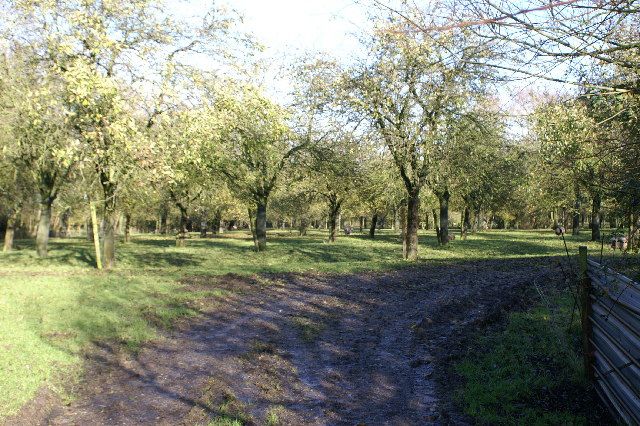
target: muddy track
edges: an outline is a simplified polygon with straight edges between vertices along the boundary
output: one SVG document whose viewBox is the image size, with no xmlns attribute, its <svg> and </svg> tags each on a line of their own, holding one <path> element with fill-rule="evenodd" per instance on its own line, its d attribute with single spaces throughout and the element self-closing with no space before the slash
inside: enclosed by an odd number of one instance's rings
<svg viewBox="0 0 640 426">
<path fill-rule="evenodd" d="M 559 272 L 548 259 L 487 261 L 450 265 L 436 265 L 378 274 L 338 275 L 288 274 L 248 278 L 236 276 L 186 278 L 182 283 L 193 290 L 214 287 L 228 290 L 225 297 L 205 301 L 201 316 L 145 346 L 135 358 L 109 345 L 97 346 L 87 359 L 87 373 L 77 400 L 68 406 L 52 403 L 36 415 L 28 407 L 10 423 L 69 425 L 204 424 L 217 417 L 238 418 L 246 424 L 264 424 L 277 419 L 280 424 L 345 425 L 463 424 L 468 421 L 456 411 L 451 399 L 450 364 L 464 349 L 464 343 L 474 332 L 500 317 L 503 311 L 524 307 L 533 283 L 548 285 L 561 279 Z"/>
</svg>

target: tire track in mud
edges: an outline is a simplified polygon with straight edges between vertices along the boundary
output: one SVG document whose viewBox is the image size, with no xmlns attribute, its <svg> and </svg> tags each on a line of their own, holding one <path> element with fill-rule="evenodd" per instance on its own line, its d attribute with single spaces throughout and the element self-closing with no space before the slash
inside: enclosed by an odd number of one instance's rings
<svg viewBox="0 0 640 426">
<path fill-rule="evenodd" d="M 116 346 L 100 345 L 88 356 L 86 376 L 77 400 L 68 406 L 58 406 L 32 424 L 79 425 L 92 424 L 206 424 L 215 417 L 240 418 L 245 424 L 264 424 L 275 417 L 282 424 L 336 425 L 371 424 L 460 424 L 467 421 L 453 407 L 446 374 L 450 354 L 460 349 L 461 336 L 472 333 L 487 318 L 518 306 L 531 283 L 558 280 L 547 260 L 484 261 L 424 266 L 385 273 L 369 273 L 354 275 L 287 274 L 257 276 L 188 277 L 182 283 L 195 289 L 223 288 L 225 296 L 207 302 L 200 317 L 191 320 L 144 347 L 135 357 L 124 353 Z M 14 424 L 21 424 L 19 415 Z"/>
</svg>

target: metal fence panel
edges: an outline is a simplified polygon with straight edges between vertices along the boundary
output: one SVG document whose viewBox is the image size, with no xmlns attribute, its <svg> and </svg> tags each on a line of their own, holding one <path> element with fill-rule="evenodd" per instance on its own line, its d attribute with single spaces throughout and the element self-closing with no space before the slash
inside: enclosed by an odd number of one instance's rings
<svg viewBox="0 0 640 426">
<path fill-rule="evenodd" d="M 591 306 L 589 320 L 591 327 L 588 334 L 593 351 L 592 364 L 598 393 L 623 421 L 629 424 L 640 424 L 640 284 L 610 269 L 589 259 L 586 273 L 590 282 L 590 296 Z"/>
</svg>

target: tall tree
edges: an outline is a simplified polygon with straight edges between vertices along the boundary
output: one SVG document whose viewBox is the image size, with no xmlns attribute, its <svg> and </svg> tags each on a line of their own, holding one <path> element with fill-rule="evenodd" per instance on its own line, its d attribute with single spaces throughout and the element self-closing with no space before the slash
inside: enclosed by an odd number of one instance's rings
<svg viewBox="0 0 640 426">
<path fill-rule="evenodd" d="M 197 108 L 192 110 L 168 114 L 160 117 L 157 125 L 152 131 L 152 138 L 157 142 L 154 146 L 154 156 L 156 160 L 153 166 L 153 173 L 156 186 L 167 192 L 170 199 L 178 209 L 180 213 L 180 223 L 176 243 L 179 247 L 186 245 L 187 231 L 187 225 L 190 219 L 191 204 L 202 195 L 206 174 L 204 146 L 205 142 L 205 136 L 202 132 L 202 118 L 206 119 L 206 114 L 202 114 Z"/>
<path fill-rule="evenodd" d="M 36 250 L 40 257 L 47 257 L 52 213 L 52 206 L 57 197 L 62 186 L 66 183 L 79 159 L 81 151 L 79 141 L 75 138 L 67 124 L 73 113 L 61 100 L 64 94 L 64 83 L 35 60 L 33 52 L 25 48 L 16 48 L 11 56 L 6 57 L 2 65 L 3 95 L 2 120 L 9 135 L 3 147 L 4 155 L 18 168 L 15 172 L 27 177 L 27 182 L 34 182 L 40 208 L 38 228 L 36 238 Z"/>
<path fill-rule="evenodd" d="M 218 9 L 213 9 L 204 15 L 201 22 L 194 19 L 182 22 L 173 19 L 165 12 L 165 4 L 162 0 L 86 1 L 63 0 L 52 2 L 26 0 L 9 2 L 7 6 L 10 23 L 5 25 L 13 29 L 13 39 L 29 46 L 38 56 L 45 68 L 65 82 L 67 94 L 63 100 L 72 112 L 68 123 L 87 148 L 88 161 L 92 163 L 102 192 L 105 267 L 110 268 L 115 262 L 115 223 L 117 216 L 117 192 L 129 168 L 126 160 L 132 159 L 131 153 L 141 153 L 140 149 L 133 149 L 133 145 L 140 142 L 141 136 L 134 119 L 147 92 L 163 97 L 149 90 L 162 80 L 160 74 L 168 61 L 174 68 L 188 62 L 187 53 L 210 54 L 220 57 L 219 35 L 227 33 L 232 21 Z M 163 109 L 162 101 L 154 103 L 147 121 L 147 126 Z"/>
<path fill-rule="evenodd" d="M 481 44 L 470 42 L 464 34 L 457 37 L 446 35 L 438 38 L 426 37 L 421 33 L 408 31 L 404 21 L 392 20 L 392 24 L 379 27 L 370 45 L 369 60 L 351 72 L 348 79 L 352 106 L 366 116 L 377 129 L 391 154 L 405 187 L 407 204 L 406 223 L 407 228 L 404 239 L 404 259 L 415 260 L 418 255 L 418 238 L 417 233 L 420 221 L 419 208 L 420 192 L 427 182 L 433 167 L 433 150 L 442 139 L 443 122 L 450 114 L 464 108 L 482 76 L 482 68 L 471 63 L 477 58 L 486 56 L 487 52 Z"/>
<path fill-rule="evenodd" d="M 602 200 L 602 181 L 604 177 L 603 165 L 596 153 L 601 141 L 601 136 L 594 120 L 590 117 L 586 103 L 581 100 L 575 101 L 571 100 L 549 99 L 539 105 L 534 116 L 534 128 L 543 158 L 557 169 L 570 172 L 571 178 L 571 189 L 574 201 L 573 210 L 572 231 L 575 236 L 579 233 L 581 224 L 580 216 L 582 211 L 581 204 L 584 197 L 584 191 L 591 195 L 592 203 L 592 239 L 596 241 L 600 239 L 600 220 Z"/>
<path fill-rule="evenodd" d="M 211 152 L 214 172 L 220 174 L 226 179 L 227 183 L 240 197 L 252 205 L 250 209 L 255 213 L 254 227 L 256 235 L 258 251 L 265 251 L 267 242 L 267 210 L 269 198 L 277 183 L 282 171 L 288 163 L 293 154 L 302 149 L 308 142 L 294 137 L 287 124 L 287 113 L 285 109 L 271 101 L 261 93 L 258 88 L 247 85 L 240 85 L 233 88 L 221 89 L 215 101 L 215 110 L 218 115 L 219 148 Z"/>
</svg>

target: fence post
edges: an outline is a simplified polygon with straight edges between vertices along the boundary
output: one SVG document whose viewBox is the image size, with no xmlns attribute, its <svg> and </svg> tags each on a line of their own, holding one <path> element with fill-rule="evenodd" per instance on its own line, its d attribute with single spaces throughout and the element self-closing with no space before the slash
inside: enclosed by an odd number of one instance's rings
<svg viewBox="0 0 640 426">
<path fill-rule="evenodd" d="M 594 371 L 592 367 L 592 363 L 593 351 L 591 341 L 592 331 L 592 327 L 590 319 L 591 313 L 591 302 L 590 298 L 591 288 L 591 283 L 587 273 L 588 266 L 587 257 L 587 246 L 579 246 L 579 279 L 581 310 L 581 314 L 583 357 L 585 373 L 590 382 L 594 380 Z"/>
</svg>

